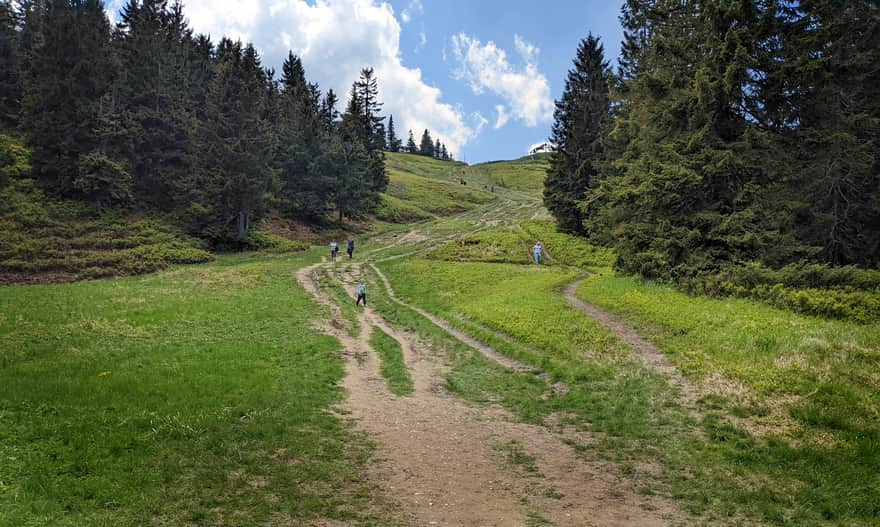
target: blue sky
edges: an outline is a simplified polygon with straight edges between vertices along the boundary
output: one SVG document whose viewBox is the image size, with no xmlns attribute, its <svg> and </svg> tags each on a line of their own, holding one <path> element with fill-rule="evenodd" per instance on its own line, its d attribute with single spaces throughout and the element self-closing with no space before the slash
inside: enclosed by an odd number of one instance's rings
<svg viewBox="0 0 880 527">
<path fill-rule="evenodd" d="M 548 138 L 552 121 L 552 102 L 560 95 L 579 40 L 590 32 L 601 37 L 609 60 L 615 65 L 622 33 L 617 19 L 620 1 L 568 0 L 533 2 L 519 0 L 184 0 L 186 13 L 195 31 L 210 34 L 216 42 L 222 34 L 254 43 L 262 55 L 264 64 L 278 69 L 289 48 L 302 56 L 308 79 L 345 95 L 362 67 L 375 67 L 386 112 L 393 114 L 401 136 L 411 127 L 418 138 L 425 127 L 447 144 L 457 157 L 470 163 L 520 157 L 531 144 Z M 108 0 L 107 8 L 113 18 L 123 0 Z"/>
</svg>

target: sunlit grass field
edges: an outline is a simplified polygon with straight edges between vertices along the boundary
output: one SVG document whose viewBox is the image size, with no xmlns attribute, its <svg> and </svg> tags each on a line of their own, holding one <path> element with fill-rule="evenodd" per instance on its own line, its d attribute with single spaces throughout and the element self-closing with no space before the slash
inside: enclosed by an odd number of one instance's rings
<svg viewBox="0 0 880 527">
<path fill-rule="evenodd" d="M 450 389 L 473 402 L 500 401 L 526 421 L 544 422 L 554 414 L 566 415 L 576 425 L 601 434 L 597 444 L 573 445 L 589 458 L 611 458 L 630 468 L 644 462 L 662 464 L 662 474 L 647 479 L 643 492 L 668 494 L 681 500 L 684 507 L 706 521 L 748 519 L 775 525 L 874 525 L 880 514 L 880 450 L 878 446 L 878 327 L 805 317 L 750 301 L 690 297 L 666 287 L 615 276 L 607 267 L 585 282 L 578 293 L 583 299 L 618 313 L 658 344 L 695 384 L 707 390 L 697 401 L 697 415 L 687 412 L 663 377 L 639 365 L 624 344 L 597 323 L 570 308 L 561 297 L 561 287 L 579 274 L 565 265 L 522 265 L 509 229 L 488 230 L 473 238 L 481 245 L 509 246 L 513 264 L 468 261 L 466 253 L 458 261 L 412 259 L 381 264 L 399 296 L 433 312 L 511 356 L 549 372 L 551 381 L 564 381 L 570 390 L 562 396 L 534 397 L 548 386 L 521 374 L 501 373 L 458 351 L 448 381 Z M 416 327 L 420 324 L 391 303 L 379 305 L 405 326 Z M 727 382 L 742 383 L 746 390 L 725 394 Z M 709 374 L 721 374 L 728 381 L 713 381 Z M 424 332 L 437 332 L 437 328 L 421 327 Z"/>
<path fill-rule="evenodd" d="M 339 345 L 313 328 L 311 320 L 325 314 L 295 282 L 295 269 L 318 258 L 312 253 L 295 256 L 246 255 L 220 258 L 214 264 L 178 268 L 144 277 L 50 286 L 0 288 L 0 525 L 238 525 L 293 524 L 327 518 L 368 525 L 375 521 L 364 511 L 371 490 L 360 483 L 360 471 L 372 449 L 366 439 L 352 430 L 350 423 L 327 411 L 342 398 L 336 384 L 343 374 L 342 359 L 335 354 Z"/>
<path fill-rule="evenodd" d="M 515 160 L 477 164 L 469 168 L 469 172 L 481 172 L 486 179 L 486 184 L 522 191 L 539 197 L 543 191 L 543 187 L 546 171 L 549 167 L 549 161 L 543 157 L 532 159 L 525 157 Z"/>
</svg>

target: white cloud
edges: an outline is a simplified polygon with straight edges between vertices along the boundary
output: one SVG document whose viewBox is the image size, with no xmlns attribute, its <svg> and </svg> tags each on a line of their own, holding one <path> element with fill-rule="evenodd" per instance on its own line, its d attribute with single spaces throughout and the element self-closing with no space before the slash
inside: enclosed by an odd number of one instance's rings
<svg viewBox="0 0 880 527">
<path fill-rule="evenodd" d="M 473 112 L 471 115 L 472 120 L 476 123 L 475 126 L 476 130 L 475 131 L 475 135 L 479 135 L 482 129 L 489 121 L 479 112 Z"/>
<path fill-rule="evenodd" d="M 410 22 L 415 14 L 423 13 L 423 5 L 421 0 L 411 0 L 407 7 L 402 10 L 401 15 L 401 21 L 406 24 Z"/>
<path fill-rule="evenodd" d="M 454 74 L 457 79 L 467 81 L 474 93 L 479 94 L 489 91 L 502 98 L 510 109 L 513 116 L 530 126 L 551 121 L 554 107 L 550 94 L 549 82 L 543 74 L 538 71 L 537 61 L 539 53 L 538 48 L 515 35 L 515 47 L 523 62 L 523 67 L 516 67 L 508 61 L 507 53 L 490 40 L 484 44 L 476 38 L 461 33 L 452 37 L 452 50 L 458 64 Z M 500 110 L 496 128 L 504 125 Z"/>
<path fill-rule="evenodd" d="M 458 150 L 476 135 L 462 110 L 456 106 L 443 102 L 441 90 L 424 82 L 420 69 L 402 65 L 400 54 L 400 25 L 389 3 L 373 0 L 208 0 L 187 0 L 183 9 L 195 32 L 210 34 L 216 43 L 223 35 L 253 42 L 261 54 L 264 65 L 275 67 L 277 72 L 290 49 L 302 58 L 308 80 L 319 83 L 323 91 L 332 88 L 340 98 L 343 109 L 352 84 L 363 67 L 373 67 L 377 74 L 384 115 L 393 114 L 399 135 L 405 138 L 408 128 L 419 134 L 427 128 L 451 149 Z M 410 14 L 423 11 L 421 1 L 414 0 L 406 7 Z M 120 0 L 112 0 L 109 5 L 116 6 Z"/>
<path fill-rule="evenodd" d="M 505 106 L 500 104 L 495 106 L 497 114 L 497 118 L 494 127 L 496 130 L 502 127 L 509 121 L 509 115 L 507 114 Z"/>
</svg>

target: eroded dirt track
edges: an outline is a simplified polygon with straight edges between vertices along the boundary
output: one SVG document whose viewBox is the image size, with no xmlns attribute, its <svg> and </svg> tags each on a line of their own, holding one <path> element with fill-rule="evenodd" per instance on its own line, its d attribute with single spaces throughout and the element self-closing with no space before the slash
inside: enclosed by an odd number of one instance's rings
<svg viewBox="0 0 880 527">
<path fill-rule="evenodd" d="M 323 331 L 338 338 L 347 362 L 344 386 L 348 393 L 345 406 L 357 423 L 378 445 L 366 475 L 397 507 L 392 513 L 403 525 L 490 526 L 516 526 L 540 523 L 541 519 L 558 526 L 667 526 L 682 516 L 667 500 L 637 493 L 639 481 L 620 472 L 612 463 L 584 461 L 550 428 L 513 422 L 511 416 L 499 408 L 473 406 L 445 392 L 443 358 L 412 335 L 402 333 L 386 324 L 381 315 L 369 306 L 360 312 L 361 335 L 351 338 L 341 322 L 341 311 L 320 290 L 317 275 L 321 264 L 300 270 L 296 278 L 318 301 L 330 307 L 332 318 L 319 322 Z M 414 382 L 414 392 L 408 396 L 393 396 L 379 372 L 379 359 L 368 343 L 372 328 L 380 328 L 401 343 L 405 361 Z M 350 293 L 359 267 L 353 266 L 350 271 L 336 274 Z M 516 454 L 529 461 L 528 466 L 510 461 Z"/>
</svg>

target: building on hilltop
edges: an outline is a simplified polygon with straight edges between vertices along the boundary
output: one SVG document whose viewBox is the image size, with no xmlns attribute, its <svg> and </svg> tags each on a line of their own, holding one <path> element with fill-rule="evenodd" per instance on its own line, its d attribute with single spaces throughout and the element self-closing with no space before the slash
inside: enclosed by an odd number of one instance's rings
<svg viewBox="0 0 880 527">
<path fill-rule="evenodd" d="M 538 143 L 534 144 L 529 148 L 528 155 L 533 156 L 537 154 L 548 154 L 557 150 L 557 144 L 547 141 Z"/>
</svg>

